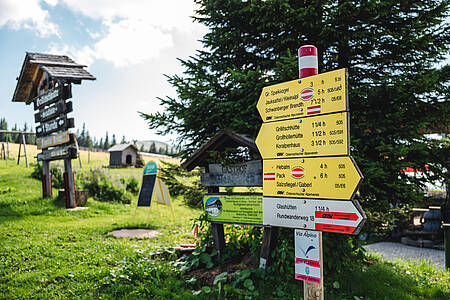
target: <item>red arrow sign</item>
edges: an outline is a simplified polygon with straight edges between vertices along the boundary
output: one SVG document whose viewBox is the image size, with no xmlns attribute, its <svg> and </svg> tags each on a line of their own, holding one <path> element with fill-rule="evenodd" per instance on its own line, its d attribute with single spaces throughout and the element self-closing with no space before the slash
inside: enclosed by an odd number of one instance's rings
<svg viewBox="0 0 450 300">
<path fill-rule="evenodd" d="M 263 197 L 263 225 L 268 225 L 282 227 L 299 228 L 309 230 L 314 230 L 352 234 L 357 234 L 360 230 L 366 219 L 365 214 L 357 201 L 322 200 L 317 199 L 284 198 L 272 197 Z"/>
</svg>

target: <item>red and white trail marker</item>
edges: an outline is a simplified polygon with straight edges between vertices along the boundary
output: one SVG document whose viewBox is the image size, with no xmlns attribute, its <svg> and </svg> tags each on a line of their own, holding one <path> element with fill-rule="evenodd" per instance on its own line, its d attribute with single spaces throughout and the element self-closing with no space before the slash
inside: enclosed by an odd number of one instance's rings
<svg viewBox="0 0 450 300">
<path fill-rule="evenodd" d="M 318 52 L 316 47 L 311 45 L 304 45 L 306 46 L 302 46 L 298 49 L 299 65 L 299 78 L 303 78 L 318 74 Z"/>
<path fill-rule="evenodd" d="M 357 201 L 324 200 L 314 199 L 284 198 L 268 197 L 263 197 L 263 224 L 266 225 L 314 230 L 350 234 L 358 234 L 366 219 L 365 214 Z"/>
</svg>

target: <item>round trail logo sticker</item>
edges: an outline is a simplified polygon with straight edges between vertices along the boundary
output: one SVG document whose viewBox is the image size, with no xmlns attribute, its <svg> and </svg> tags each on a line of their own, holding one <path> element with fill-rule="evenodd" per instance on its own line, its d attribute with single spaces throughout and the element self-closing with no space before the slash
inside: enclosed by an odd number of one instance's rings
<svg viewBox="0 0 450 300">
<path fill-rule="evenodd" d="M 304 167 L 294 167 L 291 171 L 291 176 L 294 178 L 299 179 L 304 177 L 305 173 L 304 169 L 302 168 Z"/>
<path fill-rule="evenodd" d="M 300 94 L 300 98 L 305 101 L 312 99 L 314 96 L 314 90 L 311 88 L 306 88 L 302 90 Z"/>
<path fill-rule="evenodd" d="M 222 211 L 222 204 L 220 200 L 216 197 L 212 197 L 208 198 L 205 204 L 205 209 L 209 216 L 214 217 L 216 217 L 220 215 Z"/>
</svg>

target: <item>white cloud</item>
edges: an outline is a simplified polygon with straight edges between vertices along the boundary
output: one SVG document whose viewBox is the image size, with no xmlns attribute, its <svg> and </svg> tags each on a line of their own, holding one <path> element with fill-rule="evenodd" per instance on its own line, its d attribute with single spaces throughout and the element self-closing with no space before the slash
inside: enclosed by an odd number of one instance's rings
<svg viewBox="0 0 450 300">
<path fill-rule="evenodd" d="M 163 51 L 174 46 L 172 33 L 175 30 L 190 34 L 197 32 L 202 25 L 194 24 L 190 16 L 194 14 L 195 4 L 191 1 L 181 1 L 169 0 L 163 1 L 133 0 L 129 1 L 89 0 L 60 0 L 71 10 L 101 21 L 106 28 L 106 34 L 88 31 L 89 36 L 98 40 L 93 46 L 85 46 L 80 50 L 69 49 L 72 55 L 80 57 L 80 62 L 88 63 L 98 59 L 103 59 L 118 67 L 125 67 L 138 64 L 159 56 Z"/>
<path fill-rule="evenodd" d="M 161 51 L 168 47 L 174 46 L 171 35 L 160 28 L 143 20 L 127 19 L 110 25 L 108 34 L 102 39 L 94 45 L 94 54 L 96 58 L 101 58 L 111 62 L 118 67 L 136 64 L 151 58 L 157 57 Z"/>
<path fill-rule="evenodd" d="M 42 9 L 38 0 L 19 1 L 15 0 L 2 0 L 0 3 L 0 28 L 6 26 L 14 30 L 27 29 L 36 32 L 41 37 L 47 37 L 53 35 L 59 36 L 59 30 L 57 25 L 49 21 L 49 16 L 48 11 Z"/>
</svg>

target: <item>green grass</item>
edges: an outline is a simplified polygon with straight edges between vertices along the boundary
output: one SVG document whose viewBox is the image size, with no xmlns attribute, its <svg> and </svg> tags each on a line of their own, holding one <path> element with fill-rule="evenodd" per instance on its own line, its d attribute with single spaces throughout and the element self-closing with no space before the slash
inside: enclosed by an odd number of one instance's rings
<svg viewBox="0 0 450 300">
<path fill-rule="evenodd" d="M 172 220 L 170 208 L 160 206 L 162 218 L 154 207 L 137 209 L 135 214 L 136 199 L 129 205 L 96 201 L 90 198 L 88 202 L 89 209 L 80 211 L 67 211 L 63 204 L 54 199 L 41 199 L 41 182 L 30 178 L 32 169 L 10 162 L 7 167 L 0 160 L 0 299 L 104 298 L 198 299 L 217 299 L 219 292 L 217 286 L 195 297 L 191 292 L 201 290 L 203 285 L 173 268 L 174 257 L 153 256 L 153 253 L 162 247 L 172 247 L 182 243 L 192 243 L 191 220 L 200 214 L 200 210 L 191 209 L 184 206 L 181 198 L 173 200 L 176 220 Z M 417 264 L 403 261 L 388 262 L 375 255 L 368 255 L 368 263 L 349 274 L 343 274 L 337 283 L 326 282 L 326 299 L 450 299 L 450 273 L 426 263 Z M 275 278 L 268 273 L 266 279 L 252 278 L 255 287 L 260 293 L 257 299 L 301 299 L 303 283 L 289 278 Z M 117 228 L 149 228 L 157 230 L 163 234 L 153 239 L 115 238 L 106 234 Z M 115 174 L 137 175 L 141 173 L 142 169 L 126 170 L 122 174 L 120 169 L 111 171 Z M 234 293 L 231 300 L 238 296 Z"/>
<path fill-rule="evenodd" d="M 192 243 L 191 223 L 190 219 L 198 216 L 200 212 L 181 205 L 181 200 L 175 198 L 174 205 L 177 220 L 173 221 L 170 208 L 161 206 L 162 218 L 154 208 L 140 208 L 135 211 L 136 198 L 131 205 L 95 201 L 91 197 L 88 202 L 89 209 L 80 211 L 68 211 L 55 199 L 41 199 L 41 182 L 30 178 L 32 169 L 10 163 L 7 168 L 0 160 L 0 298 L 10 299 L 12 298 L 97 297 L 100 289 L 102 280 L 125 257 L 131 257 L 137 253 L 145 253 L 161 247 L 172 247 L 182 243 Z M 116 228 L 150 228 L 163 233 L 156 238 L 143 240 L 126 238 L 117 239 L 106 234 Z"/>
</svg>

